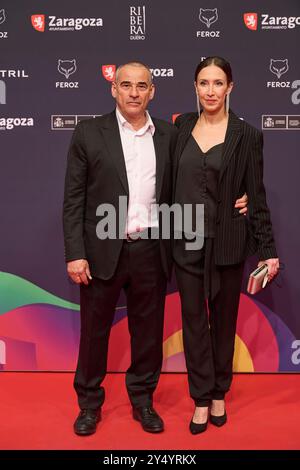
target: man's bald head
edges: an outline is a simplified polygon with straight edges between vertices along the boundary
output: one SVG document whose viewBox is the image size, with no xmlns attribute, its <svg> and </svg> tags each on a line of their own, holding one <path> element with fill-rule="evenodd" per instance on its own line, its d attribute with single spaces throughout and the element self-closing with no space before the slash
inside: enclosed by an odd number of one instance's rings
<svg viewBox="0 0 300 470">
<path fill-rule="evenodd" d="M 122 69 L 127 66 L 138 67 L 146 69 L 148 73 L 149 83 L 150 85 L 152 82 L 152 76 L 150 68 L 145 64 L 141 62 L 137 61 L 133 61 L 125 64 L 119 65 L 116 71 L 116 77 L 115 79 L 117 83 Z"/>
</svg>

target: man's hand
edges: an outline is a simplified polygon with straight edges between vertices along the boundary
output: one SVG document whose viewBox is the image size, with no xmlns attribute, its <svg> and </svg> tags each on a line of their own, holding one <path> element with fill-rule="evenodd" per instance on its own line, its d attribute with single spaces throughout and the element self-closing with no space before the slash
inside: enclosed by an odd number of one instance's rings
<svg viewBox="0 0 300 470">
<path fill-rule="evenodd" d="M 70 278 L 77 284 L 84 283 L 86 286 L 92 278 L 91 276 L 88 262 L 84 259 L 78 259 L 80 260 L 75 260 L 67 263 L 67 271 Z"/>
<path fill-rule="evenodd" d="M 240 208 L 239 213 L 245 215 L 247 214 L 247 210 L 248 198 L 246 192 L 242 197 L 242 198 L 236 200 L 235 206 L 233 207 L 238 208 Z"/>
<path fill-rule="evenodd" d="M 268 267 L 268 282 L 269 282 L 277 275 L 279 268 L 279 259 L 277 258 L 273 258 L 275 259 L 269 259 L 262 261 L 261 260 L 258 264 L 258 268 L 259 267 L 264 264 L 266 264 Z"/>
</svg>

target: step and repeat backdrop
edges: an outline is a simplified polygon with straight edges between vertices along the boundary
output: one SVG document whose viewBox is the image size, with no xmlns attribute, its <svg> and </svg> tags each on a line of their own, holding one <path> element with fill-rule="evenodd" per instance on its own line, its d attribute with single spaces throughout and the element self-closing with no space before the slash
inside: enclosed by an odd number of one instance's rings
<svg viewBox="0 0 300 470">
<path fill-rule="evenodd" d="M 67 150 L 73 129 L 78 121 L 110 112 L 115 106 L 109 89 L 117 66 L 131 60 L 141 60 L 151 67 L 157 93 L 150 107 L 151 114 L 171 122 L 175 115 L 196 110 L 193 76 L 195 67 L 202 58 L 211 55 L 222 55 L 231 62 L 234 78 L 234 90 L 231 96 L 231 105 L 236 114 L 264 132 L 264 176 L 278 250 L 284 269 L 276 281 L 254 297 L 247 295 L 245 287 L 248 276 L 257 261 L 252 258 L 247 264 L 238 320 L 234 364 L 234 371 L 259 372 L 300 372 L 300 298 L 299 241 L 300 159 L 299 155 L 300 119 L 300 4 L 299 0 L 238 1 L 232 0 L 161 0 L 108 0 L 67 1 L 0 0 L 0 238 L 0 370 L 75 370 L 80 327 L 78 287 L 69 282 L 65 270 L 62 227 L 62 199 Z M 183 352 L 179 296 L 174 278 L 169 285 L 166 305 L 164 343 L 164 371 L 185 371 Z M 108 369 L 112 371 L 125 371 L 129 364 L 130 356 L 125 299 L 122 294 L 118 304 L 111 336 Z"/>
</svg>

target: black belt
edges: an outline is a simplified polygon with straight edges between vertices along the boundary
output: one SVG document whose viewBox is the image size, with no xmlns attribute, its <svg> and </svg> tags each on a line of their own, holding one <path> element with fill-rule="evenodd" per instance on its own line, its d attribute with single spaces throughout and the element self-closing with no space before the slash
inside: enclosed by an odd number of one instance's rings
<svg viewBox="0 0 300 470">
<path fill-rule="evenodd" d="M 141 240 L 145 240 L 154 238 L 156 238 L 152 236 L 155 230 L 158 230 L 158 228 L 150 227 L 136 232 L 130 233 L 129 232 L 126 236 L 125 240 L 130 243 L 135 242 Z"/>
</svg>

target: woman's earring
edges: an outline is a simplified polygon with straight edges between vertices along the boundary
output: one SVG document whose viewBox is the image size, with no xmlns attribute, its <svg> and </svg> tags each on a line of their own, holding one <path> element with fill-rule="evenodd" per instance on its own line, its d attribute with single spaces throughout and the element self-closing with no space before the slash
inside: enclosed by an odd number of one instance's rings
<svg viewBox="0 0 300 470">
<path fill-rule="evenodd" d="M 225 108 L 227 113 L 229 113 L 230 101 L 229 96 L 229 92 L 226 96 L 225 103 Z"/>
<path fill-rule="evenodd" d="M 198 116 L 200 117 L 201 112 L 200 107 L 200 105 L 198 93 L 196 93 L 197 106 Z"/>
</svg>

